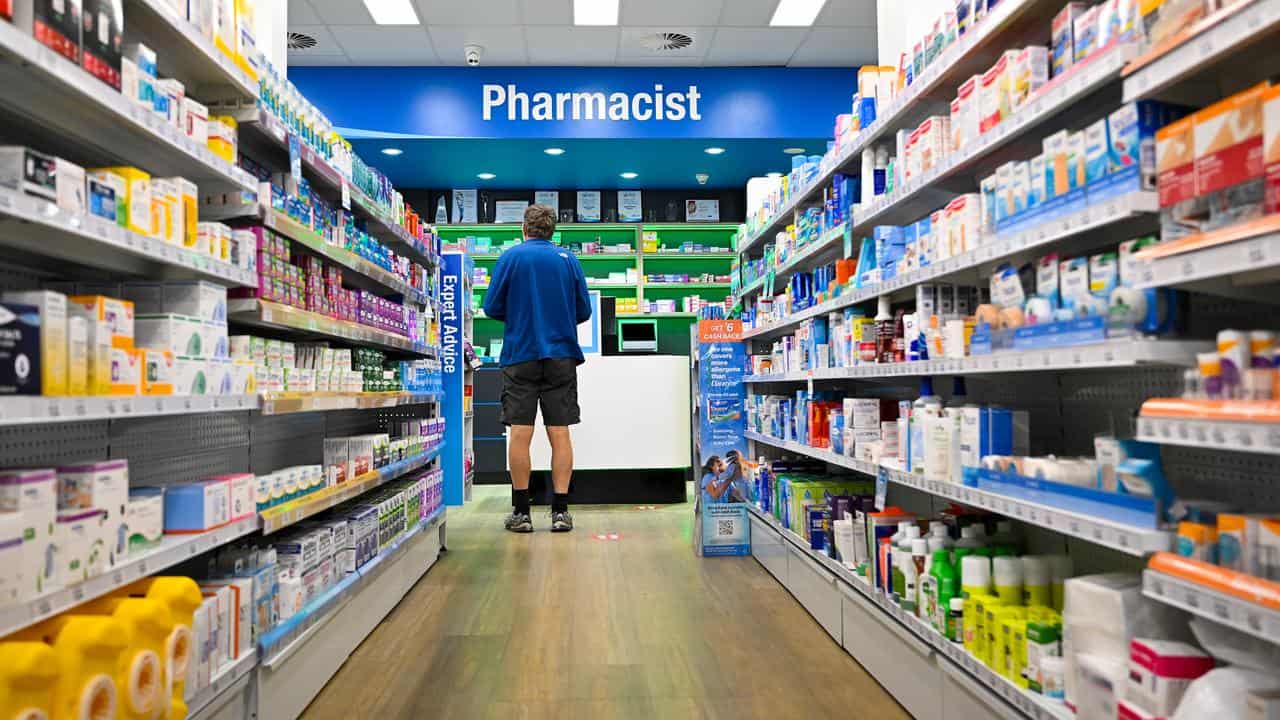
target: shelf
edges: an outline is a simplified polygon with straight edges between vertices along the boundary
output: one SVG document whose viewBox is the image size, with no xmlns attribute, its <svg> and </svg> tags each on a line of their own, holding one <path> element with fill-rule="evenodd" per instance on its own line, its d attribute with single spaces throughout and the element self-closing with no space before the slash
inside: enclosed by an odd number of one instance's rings
<svg viewBox="0 0 1280 720">
<path fill-rule="evenodd" d="M 432 354 L 426 349 L 413 344 L 408 338 L 361 324 L 342 320 L 273 302 L 254 299 L 237 299 L 228 301 L 228 322 L 291 332 L 299 332 L 368 345 L 388 350 L 426 355 Z"/>
<path fill-rule="evenodd" d="M 1145 402 L 1137 420 L 1137 439 L 1155 443 L 1238 452 L 1249 452 L 1280 455 L 1280 404 L 1268 401 L 1202 401 L 1155 398 Z"/>
<path fill-rule="evenodd" d="M 739 254 L 747 254 L 764 240 L 793 221 L 793 213 L 829 184 L 834 174 L 852 166 L 860 166 L 861 152 L 898 128 L 913 129 L 924 118 L 945 108 L 955 95 L 954 90 L 971 76 L 984 72 L 998 57 L 997 38 L 1007 35 L 1031 42 L 1043 42 L 1049 21 L 1060 9 L 1061 3 L 1054 0 L 1004 0 L 994 11 L 951 45 L 909 86 L 902 90 L 895 99 L 878 110 L 878 117 L 870 126 L 859 131 L 836 158 L 826 166 L 810 184 L 795 192 L 773 217 L 739 245 Z M 1019 46 L 1014 42 L 1004 43 L 1010 47 Z"/>
<path fill-rule="evenodd" d="M 993 163 L 1001 157 L 995 151 L 1045 123 L 1062 124 L 1063 113 L 1070 113 L 1074 107 L 1091 106 L 1097 103 L 1082 103 L 1087 97 L 1118 79 L 1127 62 L 1136 55 L 1136 46 L 1130 43 L 1115 45 L 1094 55 L 1044 86 L 1021 108 L 991 130 L 944 157 L 939 166 L 888 194 L 882 195 L 853 212 L 852 230 L 857 235 L 873 226 L 911 221 L 941 207 L 936 186 L 943 181 L 957 176 L 980 177 L 995 167 Z"/>
<path fill-rule="evenodd" d="M 700 282 L 678 283 L 657 283 L 647 282 L 643 285 L 647 290 L 652 288 L 659 289 L 727 289 L 732 285 L 728 282 L 714 282 L 704 283 Z"/>
<path fill-rule="evenodd" d="M 211 679 L 210 684 L 201 690 L 187 702 L 188 710 L 187 717 L 191 720 L 201 720 L 206 717 L 211 718 L 215 715 L 204 715 L 205 710 L 216 710 L 217 702 L 222 696 L 240 694 L 250 681 L 252 672 L 257 666 L 257 653 L 255 648 L 243 653 L 241 657 L 223 666 Z"/>
<path fill-rule="evenodd" d="M 1267 293 L 1265 289 L 1252 288 L 1251 275 L 1260 274 L 1259 282 L 1274 281 L 1273 270 L 1280 265 L 1280 213 L 1199 235 L 1175 240 L 1142 251 L 1136 255 L 1138 274 L 1137 288 L 1175 287 L 1230 296 L 1255 293 L 1273 298 L 1275 293 Z"/>
<path fill-rule="evenodd" d="M 1199 77 L 1208 77 L 1215 83 L 1220 76 L 1219 62 L 1244 51 L 1280 29 L 1280 0 L 1258 0 L 1241 3 L 1236 7 L 1218 12 L 1136 59 L 1126 74 L 1123 86 L 1125 102 L 1158 96 L 1182 82 Z"/>
<path fill-rule="evenodd" d="M 880 614 L 873 618 L 904 642 L 919 646 L 920 655 L 936 653 L 943 671 L 963 683 L 974 696 L 994 710 L 1005 710 L 998 716 L 1006 718 L 1029 718 L 1033 720 L 1070 720 L 1075 716 L 1065 704 L 1024 690 L 989 668 L 961 646 L 948 640 L 923 621 L 903 610 L 848 567 L 822 553 L 812 550 L 802 537 L 785 528 L 771 515 L 763 512 L 751 504 L 746 504 L 751 515 L 770 529 L 804 558 L 810 561 L 836 579 L 835 600 L 841 603 L 839 591 L 852 593 L 872 604 Z"/>
<path fill-rule="evenodd" d="M 347 481 L 339 485 L 321 490 L 268 509 L 261 512 L 263 534 L 270 534 L 327 510 L 395 479 L 424 467 L 440 455 L 444 443 L 440 444 L 416 457 L 390 464 Z"/>
<path fill-rule="evenodd" d="M 588 282 L 587 285 L 588 290 L 595 289 L 638 289 L 640 283 L 592 283 Z"/>
<path fill-rule="evenodd" d="M 45 199 L 27 195 L 5 188 L 0 190 L 0 238 L 0 243 L 34 259 L 23 263 L 44 265 L 49 269 L 65 269 L 68 262 L 93 270 L 97 276 L 106 270 L 157 279 L 201 279 L 232 286 L 257 287 L 257 278 L 254 272 L 175 245 L 130 231 L 100 217 L 68 213 Z"/>
<path fill-rule="evenodd" d="M 881 466 L 792 441 L 784 441 L 763 434 L 747 431 L 746 438 L 873 476 L 883 475 L 887 481 L 1002 515 L 1129 554 L 1140 556 L 1172 548 L 1172 532 L 1139 528 L 1092 518 L 1083 514 L 1061 510 L 1050 506 L 1007 497 L 945 480 L 928 478 L 886 465 Z"/>
<path fill-rule="evenodd" d="M 372 392 L 347 393 L 262 393 L 260 401 L 262 415 L 276 415 L 356 409 L 376 409 L 411 405 L 437 401 L 441 395 L 437 393 Z"/>
<path fill-rule="evenodd" d="M 264 220 L 265 226 L 284 235 L 315 253 L 337 264 L 370 280 L 384 288 L 403 295 L 408 301 L 424 304 L 429 300 L 426 292 L 410 286 L 405 280 L 349 250 L 331 244 L 313 230 L 295 221 L 283 212 L 274 209 L 265 213 Z"/>
<path fill-rule="evenodd" d="M 607 253 L 573 254 L 580 262 L 602 261 L 611 261 L 634 260 L 638 257 L 638 253 Z M 473 260 L 482 261 L 495 261 L 500 258 L 501 254 L 470 255 Z"/>
<path fill-rule="evenodd" d="M 155 176 L 181 176 L 197 184 L 202 196 L 229 189 L 256 193 L 257 183 L 249 174 L 215 155 L 208 147 L 192 140 L 154 113 L 129 100 L 109 86 L 10 23 L 0 21 L 0 81 L 6 89 L 5 114 L 27 128 L 37 137 L 36 148 L 88 163 L 136 165 L 145 168 Z"/>
<path fill-rule="evenodd" d="M 666 252 L 644 252 L 642 255 L 646 261 L 651 260 L 732 260 L 736 259 L 736 255 L 732 252 L 704 252 L 700 253 Z"/>
<path fill-rule="evenodd" d="M 941 280 L 963 272 L 977 272 L 995 262 L 1023 253 L 1042 248 L 1095 229 L 1133 222 L 1151 215 L 1158 210 L 1158 198 L 1154 192 L 1133 191 L 1106 199 L 1079 209 L 1048 218 L 1029 227 L 1013 229 L 987 236 L 976 249 L 901 275 L 869 287 L 849 289 L 843 294 L 790 316 L 785 321 L 744 331 L 743 339 L 777 335 L 805 320 L 875 299 L 882 295 L 913 287 L 917 284 Z"/>
<path fill-rule="evenodd" d="M 1280 611 L 1231 595 L 1183 578 L 1147 568 L 1143 573 L 1143 594 L 1150 598 L 1276 644 L 1280 644 Z"/>
<path fill-rule="evenodd" d="M 292 653 L 294 647 L 309 636 L 311 630 L 320 626 L 329 617 L 360 591 L 376 575 L 375 571 L 406 546 L 410 540 L 421 533 L 433 531 L 445 520 L 446 507 L 441 507 L 434 514 L 408 530 L 367 564 L 345 578 L 306 605 L 297 613 L 274 628 L 262 634 L 258 641 L 258 653 L 262 657 L 261 666 L 271 669 L 284 662 Z"/>
<path fill-rule="evenodd" d="M 739 223 L 709 222 L 686 222 L 684 223 L 642 223 L 639 228 L 643 231 L 705 231 L 736 232 L 739 227 Z"/>
<path fill-rule="evenodd" d="M 253 395 L 206 395 L 202 396 L 87 396 L 65 397 L 31 396 L 6 396 L 0 399 L 0 427 L 20 425 L 117 419 L 222 412 L 248 411 L 258 408 L 258 398 Z"/>
<path fill-rule="evenodd" d="M 126 0 L 127 36 L 143 40 L 156 52 L 159 76 L 175 78 L 183 82 L 188 95 L 203 100 L 206 105 L 213 101 L 234 98 L 240 100 L 255 100 L 259 93 L 259 83 L 248 75 L 227 56 L 216 49 L 212 41 L 173 9 L 173 4 L 165 0 Z"/>
<path fill-rule="evenodd" d="M 207 551 L 254 532 L 259 529 L 259 518 L 254 515 L 205 533 L 190 535 L 166 535 L 157 547 L 136 554 L 128 555 L 123 563 L 98 576 L 62 589 L 50 592 L 28 601 L 0 608 L 0 637 L 37 622 L 70 609 L 83 602 L 93 599 L 187 560 Z"/>
<path fill-rule="evenodd" d="M 1213 343 L 1205 341 L 1159 340 L 1122 338 L 1090 345 L 1080 345 L 1021 351 L 1004 351 L 958 359 L 945 359 L 886 364 L 865 364 L 849 367 L 746 376 L 744 382 L 753 383 L 795 382 L 940 375 L 954 375 L 1020 372 L 1052 372 L 1101 368 L 1121 369 L 1148 366 L 1194 366 L 1196 353 L 1212 350 Z"/>
<path fill-rule="evenodd" d="M 827 257 L 828 253 L 837 249 L 836 242 L 844 239 L 849 228 L 846 224 L 841 225 L 826 231 L 816 240 L 801 248 L 787 261 L 773 270 L 775 292 L 778 288 L 785 287 L 788 279 L 794 274 L 800 271 L 807 261 L 816 257 Z M 739 293 L 737 298 L 742 299 L 763 288 L 768 277 L 768 270 L 765 275 L 746 286 Z"/>
<path fill-rule="evenodd" d="M 695 318 L 699 317 L 699 313 L 689 312 L 665 312 L 663 313 L 621 313 L 617 314 L 617 318 L 646 318 L 663 319 L 686 318 Z"/>
</svg>

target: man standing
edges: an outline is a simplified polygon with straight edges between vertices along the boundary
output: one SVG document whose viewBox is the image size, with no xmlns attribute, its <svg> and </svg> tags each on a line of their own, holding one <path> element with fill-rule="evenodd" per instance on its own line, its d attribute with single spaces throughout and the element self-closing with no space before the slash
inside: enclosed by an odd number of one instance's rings
<svg viewBox="0 0 1280 720">
<path fill-rule="evenodd" d="M 510 429 L 508 445 L 513 511 L 504 523 L 507 530 L 519 533 L 533 532 L 528 488 L 531 470 L 530 448 L 539 404 L 552 450 L 552 478 L 555 492 L 552 508 L 552 532 L 572 531 L 573 522 L 568 510 L 568 493 L 574 459 L 568 426 L 580 423 L 576 367 L 585 361 L 577 337 L 577 326 L 591 318 L 591 306 L 583 270 L 573 254 L 550 243 L 555 227 L 555 211 L 544 205 L 530 205 L 523 215 L 523 243 L 504 252 L 496 264 L 484 302 L 484 314 L 504 323 L 504 337 L 500 363 L 503 369 L 502 420 Z"/>
</svg>

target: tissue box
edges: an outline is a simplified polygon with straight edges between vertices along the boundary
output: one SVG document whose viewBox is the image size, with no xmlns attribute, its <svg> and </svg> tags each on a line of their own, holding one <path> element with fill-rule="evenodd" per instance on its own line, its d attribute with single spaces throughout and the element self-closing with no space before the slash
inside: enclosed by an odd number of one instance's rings
<svg viewBox="0 0 1280 720">
<path fill-rule="evenodd" d="M 163 540 L 164 530 L 164 489 L 160 487 L 142 487 L 130 489 L 125 512 L 125 521 L 128 533 L 127 541 L 129 554 L 139 553 L 158 544 Z"/>
<path fill-rule="evenodd" d="M 230 484 L 224 481 L 208 480 L 199 482 L 168 486 L 165 495 L 164 517 L 166 534 L 201 533 L 227 524 L 230 520 Z"/>
<path fill-rule="evenodd" d="M 105 513 L 102 525 L 102 539 L 105 543 L 105 561 L 110 567 L 122 560 L 127 552 L 128 528 L 125 516 L 129 495 L 128 461 L 121 459 L 57 468 L 58 488 L 58 502 L 60 510 L 74 510 L 96 509 Z"/>
<path fill-rule="evenodd" d="M 1134 638 L 1130 645 L 1128 684 L 1126 688 L 1126 699 L 1162 718 L 1173 714 L 1191 682 L 1214 668 L 1214 659 L 1192 646 L 1179 642 Z"/>
<path fill-rule="evenodd" d="M 56 472 L 51 469 L 34 470 L 0 470 L 0 513 L 17 513 L 20 519 L 23 539 L 21 554 L 19 600 L 24 601 L 46 592 L 60 588 L 59 577 L 49 560 L 57 550 L 53 531 L 57 518 Z"/>
</svg>

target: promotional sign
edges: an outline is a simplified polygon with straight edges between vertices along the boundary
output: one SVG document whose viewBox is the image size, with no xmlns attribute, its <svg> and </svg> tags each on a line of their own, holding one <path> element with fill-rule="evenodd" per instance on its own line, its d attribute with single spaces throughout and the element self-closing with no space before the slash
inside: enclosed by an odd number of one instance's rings
<svg viewBox="0 0 1280 720">
<path fill-rule="evenodd" d="M 719 222 L 720 218 L 719 207 L 719 201 L 714 199 L 690 199 L 686 201 L 686 222 Z"/>
<path fill-rule="evenodd" d="M 559 211 L 559 195 L 558 191 L 535 191 L 534 198 L 535 204 L 546 205 L 558 213 Z"/>
<path fill-rule="evenodd" d="M 577 216 L 578 222 L 599 222 L 601 218 L 601 193 L 598 191 L 577 191 Z"/>
<path fill-rule="evenodd" d="M 618 192 L 618 218 L 620 222 L 639 222 L 642 218 L 642 193 L 638 190 L 622 190 Z"/>
<path fill-rule="evenodd" d="M 471 261 L 461 250 L 445 251 L 441 256 L 440 298 L 441 360 L 444 387 L 443 410 L 447 418 L 462 418 L 465 390 L 463 313 L 471 298 L 465 291 L 464 278 L 471 274 Z M 445 445 L 442 452 L 444 502 L 450 506 L 462 506 L 467 493 L 465 484 L 463 428 L 461 422 L 447 422 L 445 428 Z"/>
<path fill-rule="evenodd" d="M 741 320 L 701 320 L 698 325 L 699 389 L 702 405 L 699 409 L 699 445 L 698 449 L 701 528 L 697 546 L 702 556 L 733 556 L 750 554 L 750 532 L 746 505 L 741 501 L 748 500 L 746 483 L 741 480 L 742 457 L 746 455 L 745 428 L 745 388 L 743 381 L 746 359 Z M 726 476 L 735 478 L 730 487 L 717 499 L 702 490 L 710 475 L 712 480 Z"/>
<path fill-rule="evenodd" d="M 751 554 L 749 514 L 745 503 L 709 504 L 702 508 L 702 527 L 700 553 L 703 557 L 728 556 L 746 556 Z"/>
<path fill-rule="evenodd" d="M 522 223 L 525 210 L 528 206 L 527 201 L 498 200 L 495 205 L 495 223 Z"/>
<path fill-rule="evenodd" d="M 845 68 L 718 68 L 590 67 L 567 70 L 546 67 L 290 67 L 288 79 L 348 137 L 409 138 L 830 138 L 835 115 L 848 112 L 855 79 Z"/>
<path fill-rule="evenodd" d="M 454 210 L 452 214 L 454 223 L 477 223 L 477 189 L 454 189 L 452 193 Z"/>
</svg>

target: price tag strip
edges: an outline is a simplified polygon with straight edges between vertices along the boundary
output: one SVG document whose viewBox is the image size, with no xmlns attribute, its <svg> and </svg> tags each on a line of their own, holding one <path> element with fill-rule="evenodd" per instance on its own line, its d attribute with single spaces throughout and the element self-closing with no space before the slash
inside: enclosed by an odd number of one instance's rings
<svg viewBox="0 0 1280 720">
<path fill-rule="evenodd" d="M 1155 443 L 1233 451 L 1280 455 L 1280 423 L 1260 422 L 1256 423 L 1200 419 L 1140 416 L 1138 420 L 1137 439 Z"/>
<path fill-rule="evenodd" d="M 1135 287 L 1144 288 L 1179 286 L 1190 283 L 1217 279 L 1270 268 L 1280 265 L 1280 233 L 1270 233 L 1262 235 L 1174 255 L 1169 255 L 1143 261 L 1138 265 L 1138 281 Z"/>
<path fill-rule="evenodd" d="M 1231 627 L 1275 644 L 1280 644 L 1280 612 L 1197 584 L 1188 580 L 1147 568 L 1143 573 L 1143 593 L 1148 597 Z"/>
<path fill-rule="evenodd" d="M 259 518 L 254 515 L 209 532 L 196 535 L 166 535 L 157 547 L 125 558 L 123 562 L 99 575 L 83 582 L 40 596 L 33 600 L 0 608 L 0 637 L 69 609 L 80 603 L 100 596 L 184 561 L 195 555 L 257 531 L 259 527 Z"/>
<path fill-rule="evenodd" d="M 227 396 L 96 396 L 74 397 L 8 396 L 0 399 L 0 426 L 35 424 L 39 423 L 107 420 L 120 418 L 253 410 L 258 407 L 258 398 L 254 395 L 231 395 Z"/>
</svg>

